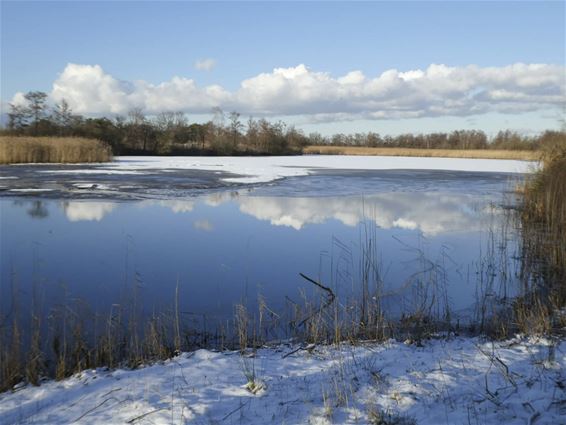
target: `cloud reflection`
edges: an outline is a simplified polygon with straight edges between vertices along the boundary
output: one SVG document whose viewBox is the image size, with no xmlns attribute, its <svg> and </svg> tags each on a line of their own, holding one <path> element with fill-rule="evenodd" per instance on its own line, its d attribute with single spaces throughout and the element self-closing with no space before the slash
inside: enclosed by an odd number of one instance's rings
<svg viewBox="0 0 566 425">
<path fill-rule="evenodd" d="M 157 202 L 159 205 L 170 209 L 174 213 L 185 213 L 190 212 L 194 209 L 195 205 L 195 201 L 181 200 L 165 200 Z"/>
<path fill-rule="evenodd" d="M 193 223 L 193 227 L 196 229 L 209 232 L 214 230 L 214 226 L 213 225 L 209 220 L 204 219 L 202 220 L 198 220 Z"/>
<path fill-rule="evenodd" d="M 318 197 L 281 197 L 251 196 L 234 192 L 218 192 L 200 199 L 182 200 L 166 200 L 143 202 L 141 206 L 157 205 L 167 208 L 174 213 L 191 213 L 199 203 L 212 208 L 218 208 L 227 203 L 232 203 L 238 206 L 241 212 L 262 221 L 268 221 L 271 225 L 288 227 L 298 230 L 310 224 L 321 224 L 331 220 L 336 220 L 347 226 L 354 227 L 364 220 L 372 220 L 379 228 L 389 229 L 394 228 L 412 230 L 419 230 L 428 235 L 435 235 L 439 233 L 478 230 L 485 225 L 484 219 L 494 214 L 487 201 L 476 196 L 434 192 L 384 193 L 366 196 Z M 72 201 L 63 203 L 64 212 L 70 221 L 99 221 L 116 207 L 117 203 L 107 202 L 95 202 Z M 208 219 L 200 219 L 193 222 L 193 227 L 198 230 L 209 231 L 215 230 L 213 225 Z"/>
<path fill-rule="evenodd" d="M 111 202 L 95 202 L 71 201 L 61 203 L 67 219 L 72 222 L 83 221 L 101 221 L 105 215 L 112 211 L 115 208 L 116 204 Z"/>
<path fill-rule="evenodd" d="M 413 230 L 417 229 L 428 235 L 434 235 L 439 233 L 479 229 L 481 225 L 481 215 L 486 211 L 480 211 L 477 197 L 461 195 L 432 193 L 385 193 L 363 197 L 292 198 L 276 197 L 241 197 L 237 200 L 241 211 L 262 220 L 268 221 L 275 226 L 286 226 L 299 230 L 308 224 L 320 224 L 332 219 L 337 220 L 348 226 L 355 226 L 365 219 L 373 220 L 379 227 L 387 229 L 396 228 Z"/>
</svg>

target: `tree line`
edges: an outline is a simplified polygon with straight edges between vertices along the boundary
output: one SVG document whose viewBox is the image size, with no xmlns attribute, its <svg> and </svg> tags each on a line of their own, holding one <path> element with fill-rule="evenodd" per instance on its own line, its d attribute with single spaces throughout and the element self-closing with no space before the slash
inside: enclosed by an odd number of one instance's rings
<svg viewBox="0 0 566 425">
<path fill-rule="evenodd" d="M 226 113 L 219 108 L 212 109 L 213 118 L 205 123 L 191 123 L 183 112 L 165 111 L 149 118 L 140 108 L 133 108 L 126 116 L 102 117 L 87 117 L 74 113 L 65 99 L 52 107 L 48 105 L 47 94 L 39 91 L 30 91 L 24 95 L 25 104 L 10 104 L 7 128 L 2 131 L 12 135 L 45 136 L 69 136 L 99 139 L 107 143 L 115 154 L 202 155 L 266 155 L 299 154 L 306 145 L 319 145 L 437 149 L 494 149 L 535 150 L 550 140 L 565 139 L 565 132 L 548 131 L 536 136 L 527 136 L 511 130 L 501 131 L 491 138 L 482 131 L 474 130 L 461 130 L 445 133 L 413 134 L 409 133 L 396 136 L 383 136 L 373 132 L 324 136 L 319 133 L 305 134 L 300 130 L 281 121 L 271 122 L 265 119 L 255 119 L 250 117 L 245 123 L 238 112 Z"/>
</svg>

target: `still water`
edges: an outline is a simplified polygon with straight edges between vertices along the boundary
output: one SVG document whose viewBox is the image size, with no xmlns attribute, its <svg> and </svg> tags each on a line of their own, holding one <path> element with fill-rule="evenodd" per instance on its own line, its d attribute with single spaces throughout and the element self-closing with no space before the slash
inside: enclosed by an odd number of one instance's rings
<svg viewBox="0 0 566 425">
<path fill-rule="evenodd" d="M 106 312 L 110 307 L 129 301 L 134 287 L 145 315 L 173 305 L 177 286 L 180 308 L 184 314 L 221 321 L 233 317 L 235 304 L 243 303 L 253 312 L 260 298 L 274 311 L 280 311 L 288 301 L 299 302 L 305 295 L 316 293 L 317 289 L 298 275 L 303 273 L 330 287 L 346 298 L 359 290 L 362 259 L 370 253 L 372 266 L 377 269 L 392 310 L 401 312 L 411 304 L 411 284 L 432 265 L 446 288 L 446 294 L 454 313 L 463 317 L 471 315 L 478 291 L 478 277 L 487 257 L 496 255 L 488 249 L 493 239 L 504 239 L 506 268 L 513 269 L 514 232 L 505 232 L 503 205 L 510 202 L 509 190 L 520 176 L 512 174 L 398 170 L 373 172 L 338 172 L 286 179 L 272 184 L 226 191 L 212 191 L 193 197 L 171 197 L 138 201 L 107 199 L 85 200 L 19 197 L 0 197 L 1 228 L 0 249 L 1 306 L 4 315 L 9 313 L 15 294 L 23 311 L 34 301 L 47 315 L 52 306 L 79 302 L 92 312 Z"/>
</svg>

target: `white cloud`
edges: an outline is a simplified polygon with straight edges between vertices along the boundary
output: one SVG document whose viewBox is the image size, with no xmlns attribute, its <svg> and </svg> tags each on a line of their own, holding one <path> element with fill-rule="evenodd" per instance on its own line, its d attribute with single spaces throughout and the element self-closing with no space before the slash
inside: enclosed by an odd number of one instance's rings
<svg viewBox="0 0 566 425">
<path fill-rule="evenodd" d="M 208 113 L 215 106 L 257 116 L 277 116 L 306 115 L 319 122 L 333 120 L 414 118 L 437 116 L 469 116 L 491 112 L 514 113 L 560 108 L 566 100 L 565 66 L 519 63 L 502 67 L 480 67 L 476 66 L 452 67 L 440 64 L 433 64 L 423 70 L 398 71 L 392 68 L 371 79 L 357 69 L 335 79 L 328 73 L 314 71 L 302 64 L 292 68 L 279 68 L 242 81 L 238 90 L 229 91 L 218 85 L 199 87 L 192 79 L 176 76 L 169 81 L 155 85 L 144 81 L 124 82 L 106 73 L 100 66 L 69 64 L 54 83 L 51 98 L 56 101 L 65 98 L 77 113 L 124 113 L 134 107 L 142 107 L 148 114 L 166 110 L 180 110 L 192 113 Z M 201 66 L 207 66 L 203 60 Z"/>
<path fill-rule="evenodd" d="M 10 103 L 15 106 L 23 106 L 27 105 L 27 101 L 25 98 L 24 93 L 20 92 L 17 92 L 13 97 Z"/>
<path fill-rule="evenodd" d="M 216 65 L 216 60 L 211 58 L 207 58 L 203 59 L 200 59 L 195 62 L 194 66 L 197 70 L 206 71 L 211 71 Z"/>
</svg>

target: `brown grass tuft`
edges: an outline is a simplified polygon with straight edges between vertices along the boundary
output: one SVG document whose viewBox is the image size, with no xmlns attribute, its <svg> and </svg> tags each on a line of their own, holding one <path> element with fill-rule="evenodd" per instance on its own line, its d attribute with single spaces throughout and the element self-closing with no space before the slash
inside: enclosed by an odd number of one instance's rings
<svg viewBox="0 0 566 425">
<path fill-rule="evenodd" d="M 104 143 L 98 140 L 70 137 L 28 137 L 0 136 L 0 164 L 33 163 L 78 163 L 103 162 L 111 160 L 112 156 L 110 148 Z"/>
</svg>

